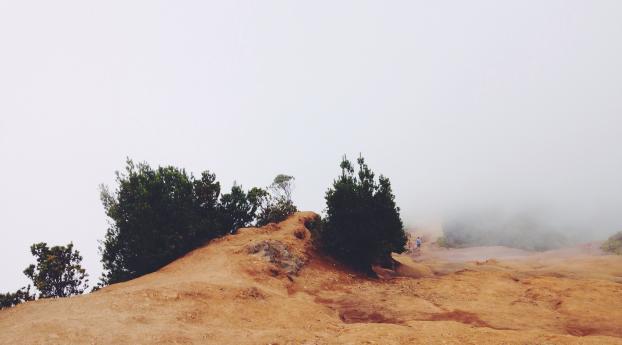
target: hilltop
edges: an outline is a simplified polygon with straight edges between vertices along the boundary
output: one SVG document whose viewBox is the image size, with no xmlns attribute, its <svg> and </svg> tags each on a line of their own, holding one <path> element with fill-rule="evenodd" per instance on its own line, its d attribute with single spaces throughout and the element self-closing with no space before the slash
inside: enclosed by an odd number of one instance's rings
<svg viewBox="0 0 622 345">
<path fill-rule="evenodd" d="M 393 255 L 397 263 L 396 271 L 383 271 L 388 279 L 375 279 L 353 272 L 316 252 L 312 246 L 309 226 L 318 218 L 313 212 L 299 212 L 283 222 L 259 228 L 245 228 L 232 235 L 217 239 L 155 272 L 127 282 L 111 285 L 93 293 L 64 299 L 42 299 L 0 311 L 0 344 L 410 344 L 622 344 L 622 257 L 587 253 L 563 257 L 554 254 L 484 261 L 450 260 L 429 247 L 424 248 L 428 256 L 413 259 L 405 255 Z"/>
</svg>

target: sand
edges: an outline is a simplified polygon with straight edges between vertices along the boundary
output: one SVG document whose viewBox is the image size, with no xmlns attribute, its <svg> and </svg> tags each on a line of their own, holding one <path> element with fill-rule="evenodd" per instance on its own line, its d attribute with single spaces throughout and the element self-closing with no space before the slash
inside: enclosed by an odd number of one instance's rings
<svg viewBox="0 0 622 345">
<path fill-rule="evenodd" d="M 460 253 L 462 259 L 455 259 L 453 252 L 425 246 L 426 255 L 417 257 L 395 256 L 402 266 L 386 279 L 373 279 L 350 271 L 314 251 L 304 222 L 315 217 L 314 213 L 302 212 L 279 224 L 258 229 L 248 228 L 204 246 L 156 272 L 125 283 L 112 285 L 94 293 L 64 299 L 38 300 L 0 311 L 0 344 L 411 344 L 622 344 L 622 257 L 595 252 L 539 255 L 529 253 L 519 258 L 491 253 L 475 257 Z"/>
</svg>

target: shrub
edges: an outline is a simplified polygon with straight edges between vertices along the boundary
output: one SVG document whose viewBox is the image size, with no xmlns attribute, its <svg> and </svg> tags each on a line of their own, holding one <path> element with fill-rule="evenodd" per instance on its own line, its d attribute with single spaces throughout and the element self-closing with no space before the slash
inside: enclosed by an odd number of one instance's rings
<svg viewBox="0 0 622 345">
<path fill-rule="evenodd" d="M 203 172 L 200 179 L 196 179 L 181 169 L 170 166 L 153 169 L 146 163 L 135 164 L 128 158 L 125 173 L 116 173 L 117 188 L 113 193 L 105 186 L 101 186 L 101 197 L 107 216 L 112 220 L 100 247 L 104 269 L 100 286 L 128 280 L 154 271 L 210 240 L 249 225 L 254 221 L 261 195 L 266 192 L 254 187 L 247 193 L 239 186 L 234 184 L 230 192 L 221 195 L 221 187 L 214 174 L 208 171 Z"/>
<path fill-rule="evenodd" d="M 262 197 L 260 209 L 257 218 L 256 226 L 262 226 L 271 223 L 277 223 L 286 219 L 292 214 L 297 212 L 297 208 L 293 203 L 291 197 L 293 190 L 293 185 L 294 177 L 289 175 L 279 174 L 274 179 L 272 184 L 267 189 L 270 193 L 265 193 Z"/>
<path fill-rule="evenodd" d="M 255 220 L 257 211 L 260 205 L 261 200 L 267 193 L 263 190 L 259 188 L 253 188 L 247 194 L 241 187 L 234 184 L 230 193 L 222 195 L 218 209 L 218 227 L 228 233 L 232 233 L 240 228 L 249 226 Z"/>
<path fill-rule="evenodd" d="M 46 243 L 38 243 L 31 246 L 31 252 L 36 259 L 36 264 L 32 264 L 24 270 L 24 274 L 32 280 L 34 286 L 39 292 L 39 298 L 64 297 L 80 294 L 86 290 L 88 281 L 85 269 L 81 267 L 82 257 L 78 251 L 73 249 L 72 242 L 65 246 L 56 246 L 49 248 Z M 21 296 L 29 296 L 29 292 L 27 291 Z"/>
<path fill-rule="evenodd" d="M 318 238 L 320 247 L 330 255 L 356 269 L 370 272 L 372 263 L 389 264 L 391 260 L 390 256 L 391 252 L 403 253 L 407 238 L 403 227 L 398 208 L 395 203 L 389 179 L 381 175 L 377 182 L 374 175 L 361 156 L 357 161 L 359 168 L 356 176 L 350 162 L 344 156 L 340 166 L 343 171 L 326 193 L 326 216 Z"/>
<path fill-rule="evenodd" d="M 35 296 L 30 294 L 30 284 L 28 287 L 20 289 L 13 293 L 8 293 L 0 294 L 0 309 L 12 307 L 19 304 L 27 301 L 34 300 Z"/>
<path fill-rule="evenodd" d="M 619 255 L 622 255 L 622 232 L 618 232 L 610 237 L 602 244 L 601 248 L 603 251 Z"/>
</svg>

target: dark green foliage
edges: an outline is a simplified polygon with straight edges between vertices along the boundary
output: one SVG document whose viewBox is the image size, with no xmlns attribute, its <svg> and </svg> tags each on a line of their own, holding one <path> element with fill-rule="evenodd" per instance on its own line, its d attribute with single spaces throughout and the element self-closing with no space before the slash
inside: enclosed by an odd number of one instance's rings
<svg viewBox="0 0 622 345">
<path fill-rule="evenodd" d="M 81 266 L 82 257 L 78 251 L 73 249 L 72 242 L 65 246 L 60 246 L 48 247 L 46 243 L 36 243 L 29 248 L 37 263 L 29 265 L 23 272 L 33 282 L 34 286 L 39 292 L 38 298 L 43 298 L 66 297 L 83 293 L 87 288 L 88 276 L 85 270 Z M 24 302 L 33 300 L 37 297 L 30 292 L 31 285 L 20 289 L 13 293 L 0 294 L 0 309 L 11 307 Z"/>
<path fill-rule="evenodd" d="M 377 182 L 373 173 L 361 157 L 357 161 L 359 168 L 356 175 L 351 163 L 344 157 L 341 163 L 342 174 L 335 180 L 332 187 L 326 193 L 327 208 L 323 226 L 319 232 L 317 239 L 321 248 L 337 259 L 359 270 L 369 271 L 371 264 L 390 264 L 390 252 L 403 252 L 406 242 L 406 238 L 398 208 L 395 203 L 389 179 L 381 175 Z"/>
<path fill-rule="evenodd" d="M 282 221 L 286 219 L 291 215 L 297 211 L 297 207 L 293 203 L 280 200 L 275 201 L 277 202 L 272 202 L 265 207 L 260 212 L 257 217 L 257 226 L 263 226 L 270 223 L 277 223 Z"/>
<path fill-rule="evenodd" d="M 322 227 L 323 223 L 321 218 L 318 214 L 315 217 L 309 220 L 305 221 L 305 226 L 310 232 L 314 243 L 321 243 L 320 236 L 321 238 Z"/>
<path fill-rule="evenodd" d="M 259 188 L 253 188 L 246 194 L 241 186 L 234 185 L 229 193 L 223 194 L 218 205 L 219 227 L 227 233 L 232 233 L 240 228 L 249 226 L 253 222 L 262 198 L 266 195 L 265 191 Z"/>
<path fill-rule="evenodd" d="M 81 266 L 82 258 L 78 250 L 73 250 L 72 242 L 65 246 L 56 246 L 49 248 L 46 243 L 38 243 L 32 245 L 30 249 L 36 260 L 36 264 L 32 264 L 24 270 L 24 274 L 31 279 L 35 287 L 39 292 L 39 298 L 64 297 L 83 293 L 87 287 L 88 277 L 85 271 Z M 30 296 L 27 292 L 24 296 Z"/>
<path fill-rule="evenodd" d="M 247 193 L 239 186 L 234 185 L 230 193 L 221 194 L 221 187 L 214 174 L 207 171 L 203 172 L 200 179 L 196 179 L 181 169 L 169 166 L 153 169 L 146 163 L 135 164 L 129 159 L 124 173 L 117 173 L 118 188 L 112 194 L 106 187 L 102 186 L 101 198 L 107 215 L 112 221 L 100 248 L 104 270 L 101 286 L 128 280 L 154 271 L 212 239 L 234 231 L 238 228 L 250 225 L 253 222 L 263 190 L 255 188 Z"/>
<path fill-rule="evenodd" d="M 614 254 L 621 255 L 622 255 L 622 232 L 619 232 L 615 234 L 608 238 L 608 240 L 603 243 L 601 247 L 603 251 Z"/>
<path fill-rule="evenodd" d="M 160 167 L 156 170 L 143 163 L 135 164 L 128 159 L 125 174 L 117 173 L 118 190 L 113 194 L 102 186 L 101 197 L 106 213 L 113 221 L 107 232 L 101 248 L 105 274 L 102 279 L 107 284 L 123 281 L 154 271 L 211 237 L 209 218 L 201 222 L 197 222 L 200 212 L 209 214 L 214 194 L 219 192 L 219 185 L 215 182 L 212 174 L 204 173 L 201 180 L 194 181 L 182 170 L 172 167 Z M 195 186 L 201 192 L 199 197 L 194 197 Z"/>
<path fill-rule="evenodd" d="M 273 182 L 268 188 L 269 193 L 265 193 L 262 197 L 263 197 L 257 218 L 257 226 L 262 226 L 271 223 L 277 223 L 282 221 L 297 211 L 297 207 L 293 203 L 291 197 L 294 187 L 293 185 L 294 177 L 289 175 L 279 174 L 274 178 Z"/>
<path fill-rule="evenodd" d="M 0 292 L 0 309 L 8 308 L 24 302 L 34 300 L 35 296 L 30 294 L 30 285 L 25 288 L 22 288 L 13 293 L 9 293 L 1 294 Z"/>
</svg>

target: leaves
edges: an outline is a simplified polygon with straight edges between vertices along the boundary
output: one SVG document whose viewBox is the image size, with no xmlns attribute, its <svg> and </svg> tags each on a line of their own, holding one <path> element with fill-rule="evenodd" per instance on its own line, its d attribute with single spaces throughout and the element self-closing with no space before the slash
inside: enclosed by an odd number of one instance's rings
<svg viewBox="0 0 622 345">
<path fill-rule="evenodd" d="M 185 170 L 170 166 L 153 169 L 146 163 L 136 163 L 128 159 L 124 173 L 117 173 L 117 189 L 112 192 L 105 186 L 101 186 L 101 200 L 107 215 L 111 222 L 100 248 L 104 270 L 100 286 L 128 280 L 154 271 L 212 239 L 252 224 L 263 199 L 267 193 L 263 189 L 253 188 L 247 194 L 242 187 L 234 184 L 229 193 L 221 194 L 221 185 L 216 179 L 216 175 L 208 171 L 202 172 L 200 179 L 188 174 Z"/>
<path fill-rule="evenodd" d="M 322 229 L 318 234 L 318 241 L 320 245 L 327 253 L 357 269 L 369 270 L 372 263 L 388 263 L 390 259 L 390 252 L 403 252 L 406 239 L 398 208 L 395 203 L 389 179 L 381 175 L 376 183 L 375 175 L 369 168 L 362 156 L 357 159 L 358 171 L 355 176 L 351 162 L 344 156 L 340 165 L 342 173 L 334 182 L 332 187 L 326 192 L 326 215 Z"/>
<path fill-rule="evenodd" d="M 27 286 L 20 289 L 13 293 L 8 293 L 0 294 L 0 309 L 9 308 L 24 302 L 34 300 L 35 296 L 30 293 L 30 285 Z"/>
<path fill-rule="evenodd" d="M 24 274 L 32 281 L 34 286 L 39 292 L 39 298 L 64 297 L 80 294 L 84 292 L 88 286 L 88 281 L 86 271 L 81 266 L 82 257 L 78 251 L 73 249 L 72 242 L 65 246 L 56 246 L 49 248 L 46 243 L 42 242 L 31 245 L 30 251 L 36 260 L 36 264 L 31 264 L 24 270 Z"/>
</svg>

